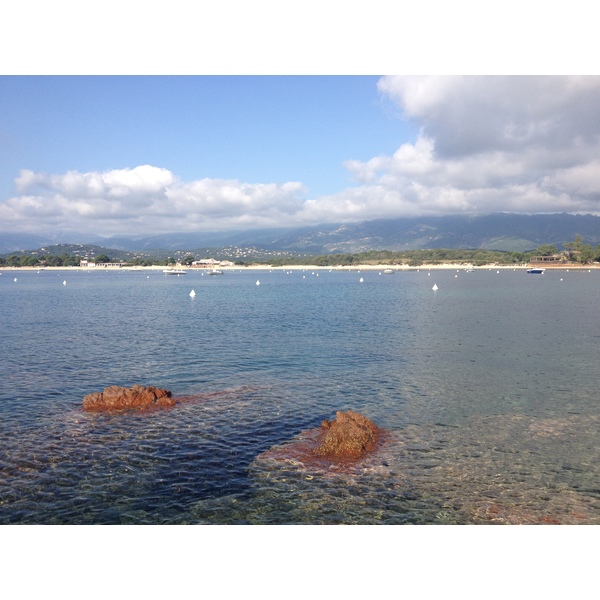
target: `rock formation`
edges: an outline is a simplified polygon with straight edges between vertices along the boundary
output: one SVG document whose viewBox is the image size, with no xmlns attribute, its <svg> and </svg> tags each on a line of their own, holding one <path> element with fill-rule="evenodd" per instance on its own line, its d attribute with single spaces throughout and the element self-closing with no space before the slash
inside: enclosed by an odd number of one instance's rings
<svg viewBox="0 0 600 600">
<path fill-rule="evenodd" d="M 317 447 L 313 449 L 313 455 L 324 457 L 347 458 L 357 458 L 376 447 L 380 436 L 380 430 L 372 421 L 360 414 L 352 411 L 343 412 L 338 410 L 335 421 L 324 420 L 321 426 L 322 434 Z"/>
<path fill-rule="evenodd" d="M 134 408 L 161 407 L 172 406 L 177 403 L 171 396 L 170 391 L 152 386 L 145 387 L 140 385 L 135 385 L 130 388 L 115 386 L 106 387 L 103 392 L 96 392 L 86 395 L 83 400 L 83 408 L 87 411 L 104 411 L 128 409 Z"/>
</svg>

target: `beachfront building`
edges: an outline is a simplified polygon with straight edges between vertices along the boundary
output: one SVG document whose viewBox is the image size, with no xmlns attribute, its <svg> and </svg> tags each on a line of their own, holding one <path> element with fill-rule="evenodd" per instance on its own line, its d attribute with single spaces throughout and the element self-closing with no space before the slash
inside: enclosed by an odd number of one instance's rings
<svg viewBox="0 0 600 600">
<path fill-rule="evenodd" d="M 82 259 L 80 262 L 80 267 L 89 268 L 121 268 L 122 264 L 120 263 L 96 263 L 87 259 Z"/>
<path fill-rule="evenodd" d="M 227 267 L 235 265 L 232 261 L 225 260 L 221 261 L 211 258 L 206 259 L 202 259 L 191 263 L 191 267 L 196 268 L 208 268 L 212 269 L 218 267 L 216 266 L 223 267 Z"/>
<path fill-rule="evenodd" d="M 553 265 L 558 265 L 565 262 L 568 258 L 563 254 L 557 254 L 553 255 L 532 256 L 529 261 L 529 264 L 542 264 L 550 266 Z"/>
<path fill-rule="evenodd" d="M 208 259 L 202 259 L 198 261 L 193 261 L 191 264 L 192 267 L 199 268 L 212 268 L 216 267 L 219 263 L 220 262 L 216 260 L 211 258 L 206 258 Z"/>
</svg>

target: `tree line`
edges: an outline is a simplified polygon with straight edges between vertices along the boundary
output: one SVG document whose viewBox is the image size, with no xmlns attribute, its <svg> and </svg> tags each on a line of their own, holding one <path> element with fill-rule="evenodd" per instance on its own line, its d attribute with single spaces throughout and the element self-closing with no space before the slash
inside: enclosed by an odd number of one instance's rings
<svg viewBox="0 0 600 600">
<path fill-rule="evenodd" d="M 72 266 L 79 266 L 80 262 L 80 257 L 76 255 L 65 254 L 59 255 L 44 255 L 40 256 L 23 254 L 19 255 L 13 254 L 5 258 L 0 256 L 0 266 L 17 267 L 38 267 L 49 266 L 53 267 Z"/>
<path fill-rule="evenodd" d="M 473 249 L 421 249 L 397 252 L 386 250 L 373 250 L 357 253 L 342 253 L 313 256 L 308 262 L 316 266 L 348 266 L 364 264 L 380 264 L 418 266 L 425 264 L 471 264 L 475 266 L 480 266 L 488 264 L 508 265 L 515 264 L 527 264 L 534 256 L 556 256 L 558 260 L 583 264 L 589 264 L 593 262 L 600 262 L 600 244 L 595 249 L 589 244 L 583 244 L 581 236 L 577 235 L 574 241 L 563 244 L 564 250 L 560 251 L 553 245 L 543 244 L 534 250 L 526 252 Z M 307 257 L 291 259 L 287 257 L 270 261 L 273 266 L 281 266 L 295 264 L 307 264 Z"/>
<path fill-rule="evenodd" d="M 275 258 L 271 257 L 263 263 L 275 266 L 310 264 L 323 267 L 332 266 L 348 266 L 364 264 L 381 264 L 417 266 L 425 264 L 471 264 L 475 266 L 490 264 L 507 265 L 529 263 L 534 256 L 555 256 L 563 262 L 586 264 L 600 261 L 600 244 L 595 249 L 589 244 L 584 244 L 581 236 L 577 234 L 574 241 L 563 243 L 564 250 L 559 251 L 555 245 L 543 244 L 533 251 L 525 252 L 476 249 L 450 249 L 444 248 L 411 250 L 398 252 L 387 250 L 373 250 L 356 253 L 325 254 L 312 256 L 284 256 Z M 23 253 L 0 257 L 0 266 L 17 267 L 34 267 L 53 266 L 58 267 L 79 266 L 81 258 L 79 255 L 65 253 L 60 255 Z M 114 261 L 104 252 L 94 259 L 96 263 L 109 262 L 121 262 L 125 266 L 150 266 L 175 264 L 176 260 L 172 256 L 166 259 L 138 258 L 127 261 Z M 181 262 L 189 265 L 196 258 L 189 253 Z M 234 263 L 240 266 L 245 265 L 243 261 L 238 260 Z M 263 264 L 258 261 L 252 261 L 258 264 Z"/>
</svg>

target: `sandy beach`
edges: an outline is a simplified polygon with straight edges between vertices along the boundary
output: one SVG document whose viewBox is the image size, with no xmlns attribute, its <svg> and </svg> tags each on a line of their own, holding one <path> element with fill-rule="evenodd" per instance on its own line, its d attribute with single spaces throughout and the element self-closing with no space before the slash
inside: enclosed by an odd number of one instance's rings
<svg viewBox="0 0 600 600">
<path fill-rule="evenodd" d="M 509 265 L 488 264 L 480 266 L 458 263 L 446 263 L 442 264 L 425 264 L 418 266 L 381 264 L 376 265 L 368 264 L 345 266 L 335 266 L 297 265 L 273 266 L 262 264 L 252 264 L 244 266 L 217 266 L 218 270 L 225 272 L 233 272 L 246 270 L 267 271 L 279 270 L 284 271 L 358 271 L 383 271 L 389 269 L 393 271 L 403 271 L 464 270 L 526 270 L 538 265 L 527 264 Z M 206 268 L 188 267 L 183 265 L 169 266 L 154 265 L 150 266 L 95 267 L 79 267 L 73 266 L 51 267 L 12 267 L 6 266 L 0 267 L 0 272 L 25 271 L 98 271 L 137 271 L 160 272 L 173 268 L 182 269 L 189 272 L 207 272 L 212 269 Z M 600 268 L 600 263 L 583 265 L 575 263 L 559 265 L 544 265 L 545 270 L 595 270 Z"/>
</svg>

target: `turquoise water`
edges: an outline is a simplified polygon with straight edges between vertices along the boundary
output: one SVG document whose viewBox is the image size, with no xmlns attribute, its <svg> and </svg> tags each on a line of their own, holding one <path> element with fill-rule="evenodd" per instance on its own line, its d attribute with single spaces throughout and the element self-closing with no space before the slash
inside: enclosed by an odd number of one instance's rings
<svg viewBox="0 0 600 600">
<path fill-rule="evenodd" d="M 375 271 L 235 271 L 216 278 L 192 271 L 178 278 L 157 272 L 4 271 L 0 278 L 0 523 L 54 524 L 349 523 L 371 524 L 440 523 L 600 523 L 600 460 L 598 360 L 600 353 L 599 272 L 551 271 L 539 277 L 512 270 L 398 272 L 388 276 Z M 295 459 L 277 460 L 267 451 L 291 444 L 340 409 L 360 412 L 388 431 L 387 441 L 376 453 L 348 468 L 315 469 Z M 137 384 L 165 387 L 186 400 L 169 410 L 90 415 L 81 409 L 82 396 L 110 385 Z"/>
</svg>

